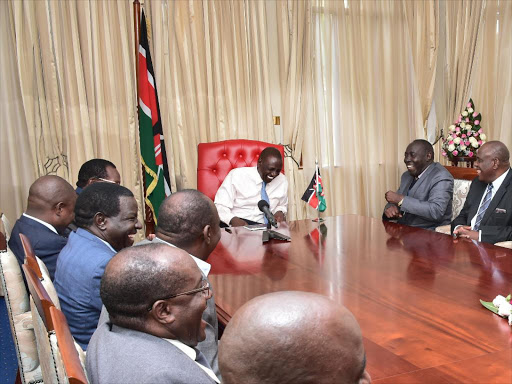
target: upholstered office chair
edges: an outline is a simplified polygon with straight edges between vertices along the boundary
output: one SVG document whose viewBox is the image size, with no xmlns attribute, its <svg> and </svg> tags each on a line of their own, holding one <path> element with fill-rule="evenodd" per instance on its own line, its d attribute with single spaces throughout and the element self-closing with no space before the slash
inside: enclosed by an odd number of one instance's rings
<svg viewBox="0 0 512 384">
<path fill-rule="evenodd" d="M 267 147 L 275 147 L 280 151 L 284 161 L 284 147 L 281 145 L 277 145 L 259 141 L 238 139 L 239 140 L 230 140 L 208 143 L 202 143 L 198 145 L 197 189 L 202 192 L 211 199 L 214 200 L 217 191 L 227 175 L 232 169 L 242 167 L 249 167 L 256 166 L 259 156 L 262 150 Z M 284 173 L 284 165 L 281 172 Z"/>
<path fill-rule="evenodd" d="M 55 330 L 55 339 L 51 339 L 51 345 L 53 353 L 56 357 L 57 367 L 57 372 L 59 375 L 59 382 L 63 383 L 80 384 L 86 384 L 88 381 L 85 369 L 85 354 L 80 355 L 76 348 L 76 344 L 72 336 L 64 314 L 60 310 L 55 307 L 50 308 L 51 317 Z"/>
<path fill-rule="evenodd" d="M 0 280 L 4 290 L 6 306 L 18 362 L 18 379 L 23 383 L 31 383 L 42 382 L 42 377 L 37 350 L 32 318 L 29 303 L 29 297 L 21 274 L 21 270 L 18 261 L 16 257 L 8 247 L 5 241 L 3 234 L 0 234 L 0 266 Z"/>
<path fill-rule="evenodd" d="M 477 175 L 476 169 L 472 168 L 466 168 L 450 166 L 444 166 L 451 173 L 454 178 L 454 185 L 452 207 L 452 221 L 458 216 L 464 205 L 472 181 Z M 435 229 L 436 232 L 447 234 L 449 235 L 451 231 L 450 225 L 443 225 L 445 226 L 440 226 Z"/>
<path fill-rule="evenodd" d="M 53 304 L 60 310 L 60 303 L 57 292 L 49 275 L 48 269 L 42 260 L 36 256 L 29 240 L 26 236 L 20 233 L 19 235 L 24 250 L 25 256 L 25 264 L 31 267 L 47 292 L 52 300 Z"/>
</svg>

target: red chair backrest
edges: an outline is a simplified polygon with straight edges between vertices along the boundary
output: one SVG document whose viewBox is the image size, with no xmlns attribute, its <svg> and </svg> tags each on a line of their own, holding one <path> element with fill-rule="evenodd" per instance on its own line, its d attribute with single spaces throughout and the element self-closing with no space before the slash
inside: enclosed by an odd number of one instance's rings
<svg viewBox="0 0 512 384">
<path fill-rule="evenodd" d="M 284 174 L 284 146 L 259 141 L 238 139 L 209 143 L 202 143 L 198 145 L 197 189 L 213 200 L 214 200 L 217 191 L 227 175 L 233 168 L 256 166 L 261 151 L 267 147 L 275 147 L 280 151 L 283 159 L 283 168 L 281 172 Z"/>
</svg>

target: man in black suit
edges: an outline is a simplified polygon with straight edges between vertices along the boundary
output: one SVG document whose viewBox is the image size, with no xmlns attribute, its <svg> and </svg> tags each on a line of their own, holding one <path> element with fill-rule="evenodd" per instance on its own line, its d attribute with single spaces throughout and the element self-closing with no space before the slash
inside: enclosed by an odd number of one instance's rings
<svg viewBox="0 0 512 384">
<path fill-rule="evenodd" d="M 512 240 L 512 172 L 510 172 L 509 151 L 505 145 L 498 141 L 491 141 L 486 143 L 478 150 L 475 165 L 479 176 L 473 180 L 463 208 L 458 217 L 451 223 L 452 234 L 458 236 L 490 243 Z"/>
<path fill-rule="evenodd" d="M 74 208 L 77 195 L 70 184 L 59 176 L 47 175 L 39 178 L 30 187 L 26 212 L 15 222 L 9 242 L 9 246 L 17 258 L 20 265 L 24 263 L 24 252 L 19 235 L 21 232 L 28 238 L 35 253 L 45 264 L 53 281 L 58 255 L 67 242 L 69 231 L 66 227 L 74 220 Z"/>
</svg>

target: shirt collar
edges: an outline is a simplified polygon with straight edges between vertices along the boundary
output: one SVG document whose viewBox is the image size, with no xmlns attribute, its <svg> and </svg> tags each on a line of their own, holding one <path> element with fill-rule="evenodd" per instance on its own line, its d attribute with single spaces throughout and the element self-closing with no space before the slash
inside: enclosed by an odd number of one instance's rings
<svg viewBox="0 0 512 384">
<path fill-rule="evenodd" d="M 55 227 L 48 223 L 39 219 L 29 215 L 25 213 L 23 213 L 23 217 L 24 216 L 37 222 L 43 225 L 49 229 L 53 232 L 57 234 L 58 234 L 57 229 L 56 231 Z"/>
<path fill-rule="evenodd" d="M 179 349 L 184 353 L 190 358 L 195 361 L 196 359 L 196 352 L 194 349 L 178 340 L 172 339 L 168 339 L 164 338 L 164 340 L 168 341 Z"/>
<path fill-rule="evenodd" d="M 493 190 L 496 191 L 499 189 L 506 177 L 510 170 L 510 167 L 508 170 L 491 183 L 493 186 Z"/>
<path fill-rule="evenodd" d="M 432 164 L 431 163 L 428 167 L 427 165 L 427 169 L 426 167 L 425 170 L 417 177 L 418 179 L 422 177 L 425 173 L 427 170 Z"/>
<path fill-rule="evenodd" d="M 209 273 L 210 272 L 211 266 L 210 264 L 190 254 L 189 254 L 193 259 L 196 263 L 198 267 L 206 277 Z M 173 244 L 168 242 L 160 238 L 157 238 L 164 243 L 173 247 L 178 248 Z"/>
</svg>

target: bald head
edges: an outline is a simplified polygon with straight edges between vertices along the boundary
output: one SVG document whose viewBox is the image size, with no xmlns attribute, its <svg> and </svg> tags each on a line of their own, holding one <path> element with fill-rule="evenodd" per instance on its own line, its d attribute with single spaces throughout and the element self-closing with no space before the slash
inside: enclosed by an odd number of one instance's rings
<svg viewBox="0 0 512 384">
<path fill-rule="evenodd" d="M 509 151 L 505 144 L 499 141 L 490 141 L 485 143 L 481 148 L 485 147 L 493 157 L 498 159 L 502 165 L 507 168 L 510 166 L 509 162 L 510 156 Z"/>
<path fill-rule="evenodd" d="M 216 246 L 220 238 L 220 221 L 217 210 L 213 202 L 204 194 L 196 190 L 187 189 L 177 192 L 166 198 L 160 207 L 158 217 L 158 227 L 156 232 L 157 236 L 185 250 L 191 254 L 204 260 L 206 259 Z"/>
<path fill-rule="evenodd" d="M 479 180 L 486 183 L 491 183 L 507 171 L 510 167 L 510 162 L 509 160 L 510 156 L 509 151 L 503 143 L 499 141 L 489 141 L 484 144 L 478 149 L 474 166 L 478 173 Z"/>
<path fill-rule="evenodd" d="M 63 229 L 73 221 L 74 217 L 74 209 L 76 198 L 76 194 L 73 188 L 67 181 L 60 177 L 52 175 L 47 175 L 39 178 L 30 186 L 26 213 L 31 216 L 35 217 L 48 223 L 59 229 Z"/>
<path fill-rule="evenodd" d="M 250 301 L 237 311 L 226 328 L 219 347 L 219 362 L 224 384 L 244 383 L 248 384 L 325 383 L 369 383 L 370 379 L 365 370 L 365 356 L 360 329 L 354 317 L 346 308 L 320 295 L 303 292 L 277 292 L 258 297 Z"/>
<path fill-rule="evenodd" d="M 169 295 L 183 290 L 187 283 L 187 272 L 198 268 L 191 257 L 183 250 L 163 244 L 149 244 L 140 246 L 126 248 L 117 253 L 108 264 L 102 277 L 100 292 L 102 301 L 109 313 L 111 320 L 114 324 L 130 328 L 138 328 L 143 327 L 145 317 L 148 315 L 148 308 L 156 301 Z"/>
</svg>

